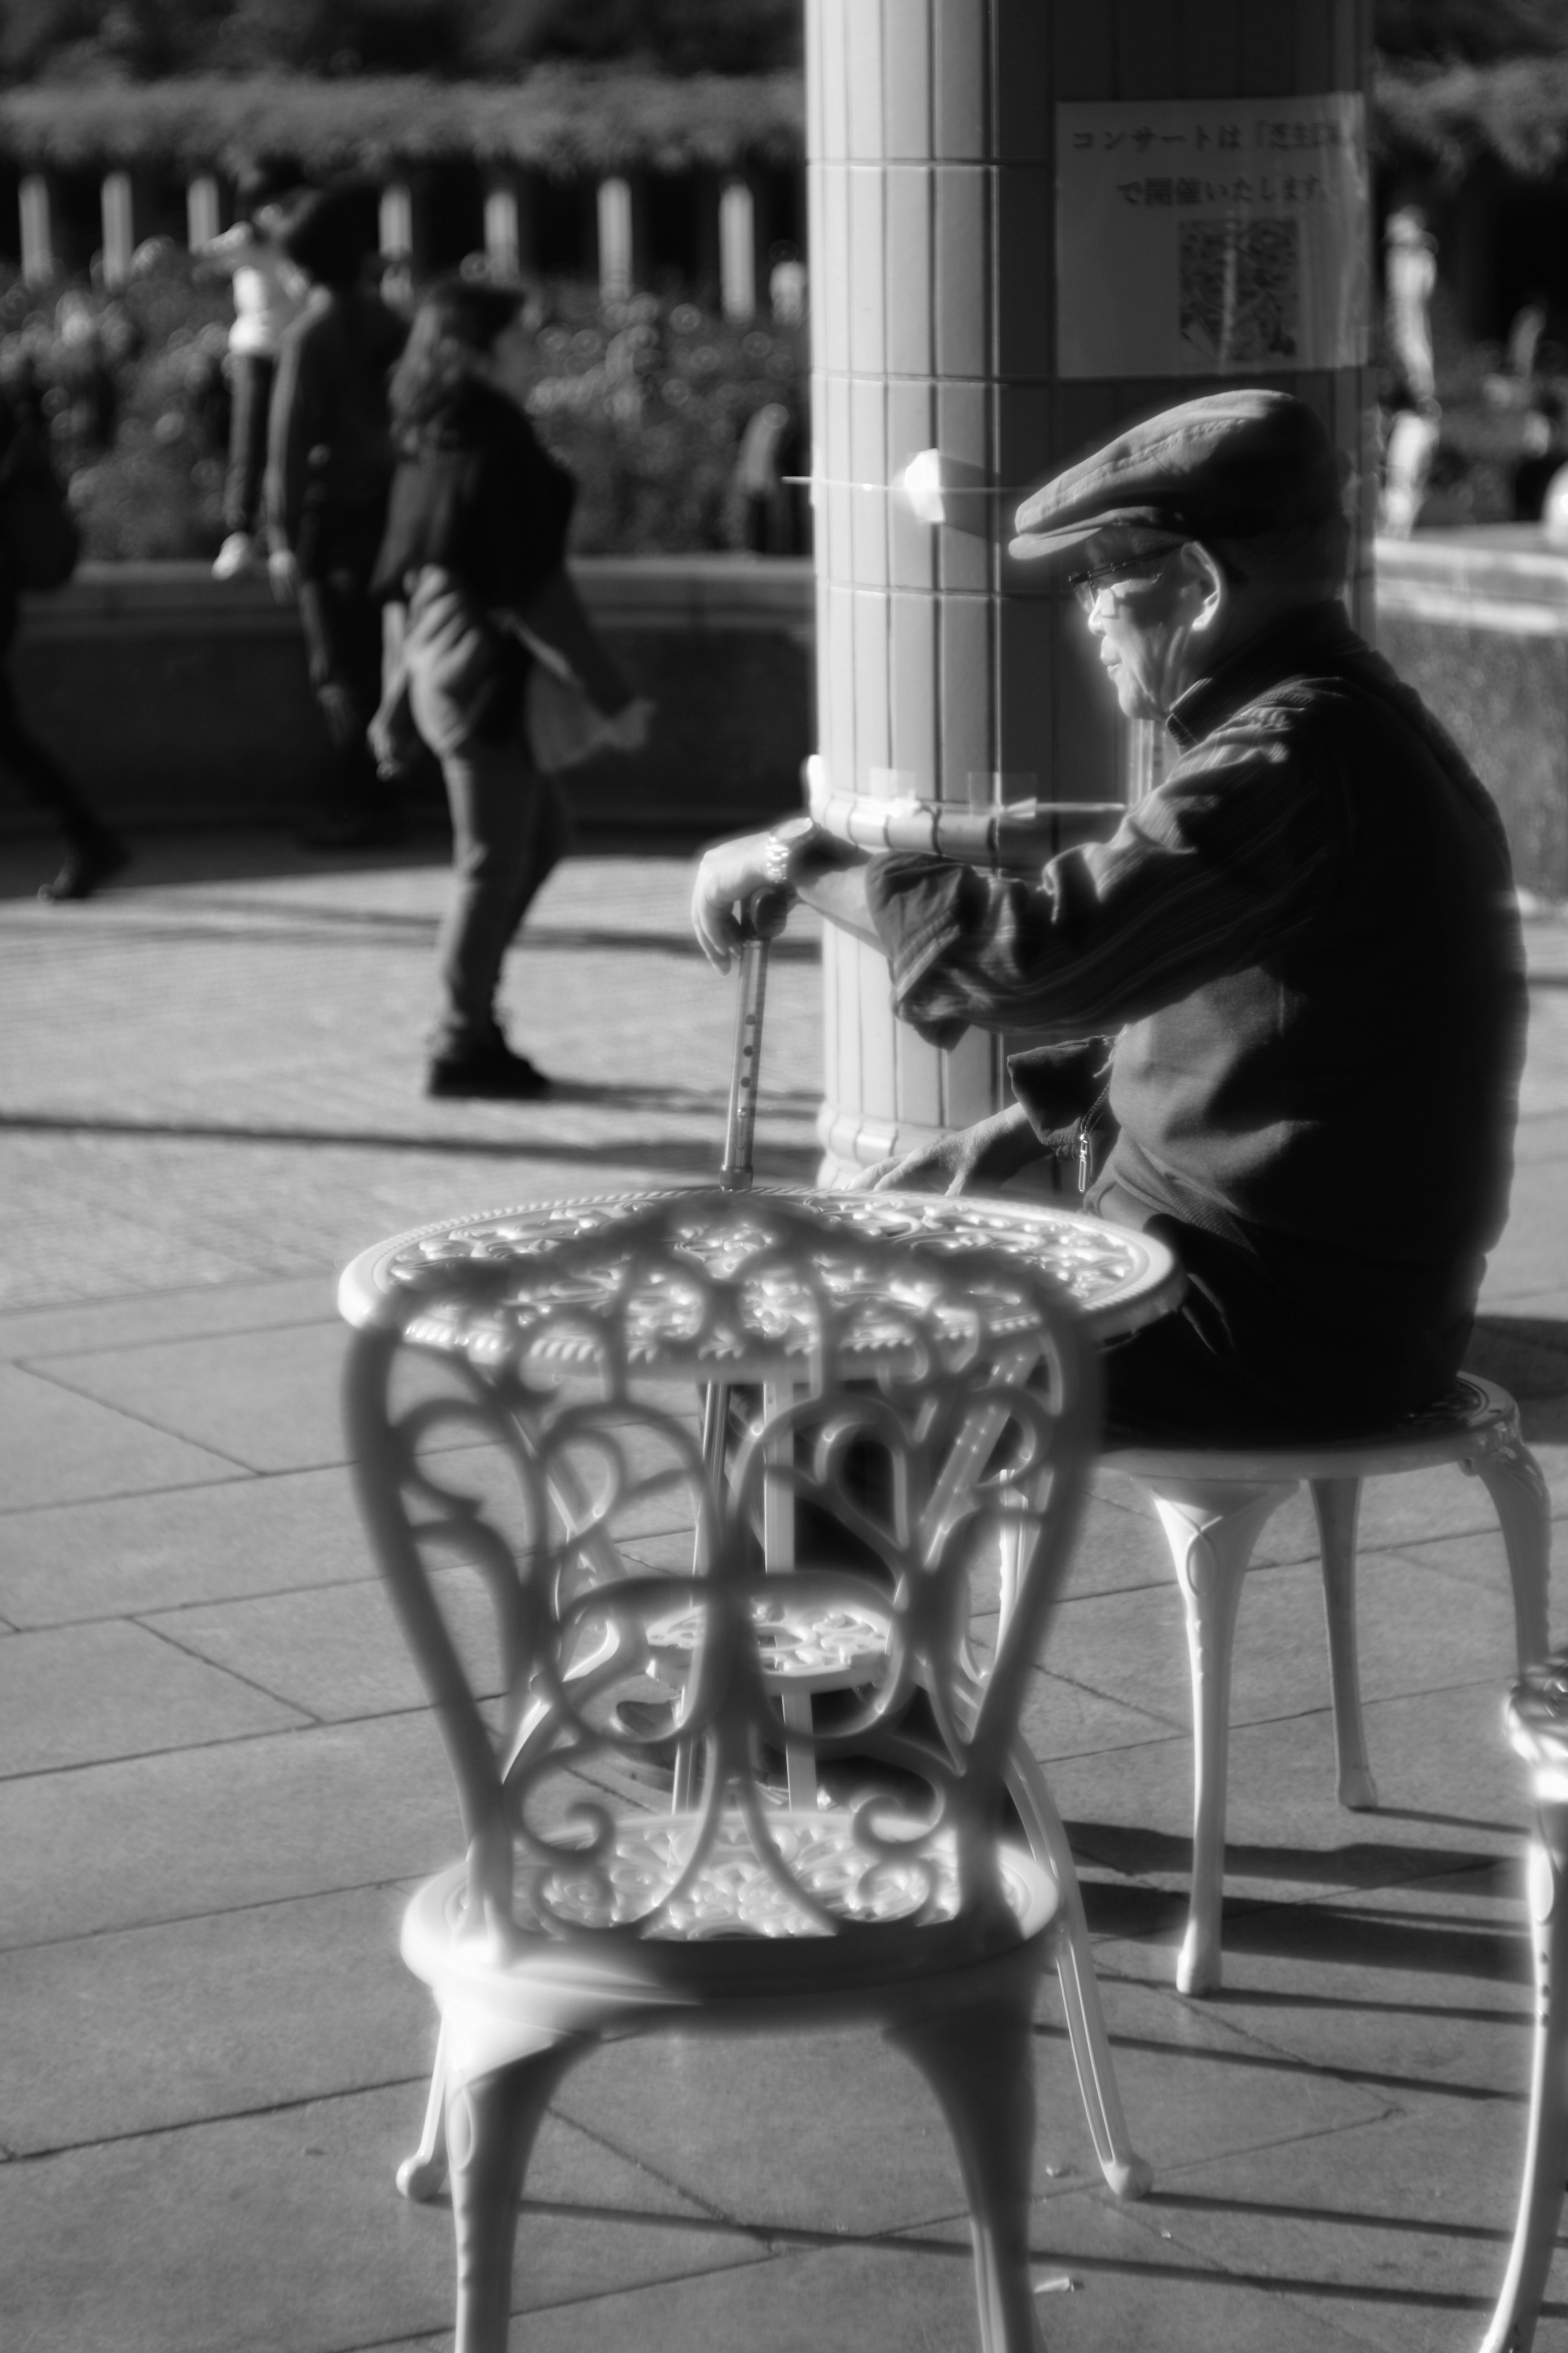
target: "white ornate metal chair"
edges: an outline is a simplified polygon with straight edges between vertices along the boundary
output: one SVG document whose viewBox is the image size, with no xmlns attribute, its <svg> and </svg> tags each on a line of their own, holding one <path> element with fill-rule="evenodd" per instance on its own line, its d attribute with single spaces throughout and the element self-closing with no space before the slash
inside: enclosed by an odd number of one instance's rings
<svg viewBox="0 0 1568 2353">
<path fill-rule="evenodd" d="M 1527 1671 L 1511 1688 L 1505 1719 L 1512 1746 L 1531 1768 L 1538 1828 L 1529 1853 L 1527 1887 L 1531 1926 L 1537 2002 L 1528 2134 L 1516 2228 L 1503 2286 L 1480 2353 L 1530 2353 L 1550 2270 L 1568 2172 L 1568 2006 L 1562 1998 L 1568 1960 L 1568 1651 L 1557 1651 Z"/>
<path fill-rule="evenodd" d="M 1027 2269 L 1034 1989 L 1066 1910 L 1058 1876 L 998 1830 L 1025 1686 L 1071 1545 L 1096 1429 L 1095 1369 L 1059 1285 L 1002 1255 L 878 1243 L 810 1202 L 696 1189 L 433 1229 L 367 1253 L 345 1274 L 341 1303 L 354 1327 L 345 1396 L 363 1513 L 431 1696 L 458 1785 L 468 1858 L 420 1889 L 405 1919 L 404 1957 L 433 1989 L 442 2020 L 441 2093 L 458 2247 L 458 2353 L 500 2353 L 506 2340 L 517 2205 L 533 2136 L 554 2085 L 601 2039 L 667 2027 L 754 2032 L 856 2020 L 881 2027 L 929 2076 L 954 2136 L 972 2213 L 983 2346 L 991 2353 L 1033 2353 L 1040 2342 Z M 800 1705 L 816 1668 L 787 1639 L 792 1609 L 815 1629 L 876 1632 L 831 1730 Z M 629 1725 L 622 1704 L 653 1691 L 675 1693 L 676 1809 L 637 1777 L 650 1741 Z M 696 1430 L 692 1391 L 730 1381 L 763 1388 L 759 1423 L 727 1459 L 721 1416 Z M 479 1571 L 493 1615 L 500 1669 L 464 1664 L 473 1629 L 448 1586 L 451 1563 Z M 690 1567 L 654 1568 L 634 1554 L 637 1530 L 674 1515 L 692 1529 Z M 969 1636 L 1005 1576 L 1010 1596 L 988 1673 L 975 1671 Z M 887 1464 L 888 1508 L 869 1506 L 845 1465 L 868 1446 Z M 410 1350 L 441 1373 L 405 1402 L 398 1388 Z M 791 1527 L 798 1503 L 813 1504 L 814 1556 L 795 1561 Z M 818 1779 L 815 1803 L 797 1803 L 804 1766 Z M 911 1728 L 917 1693 L 932 1730 Z"/>
<path fill-rule="evenodd" d="M 1194 1727 L 1194 1858 L 1188 1923 L 1177 1963 L 1177 1987 L 1194 1996 L 1217 1991 L 1222 1980 L 1222 1908 L 1232 1645 L 1241 1590 L 1255 1546 L 1268 1520 L 1304 1479 L 1310 1488 L 1320 1533 L 1341 1803 L 1353 1810 L 1376 1808 L 1360 1697 L 1355 1625 L 1356 1527 L 1363 1480 L 1454 1463 L 1482 1481 L 1499 1516 L 1511 1582 L 1519 1665 L 1523 1670 L 1545 1653 L 1551 1525 L 1548 1493 L 1539 1466 L 1521 1437 L 1517 1406 L 1500 1387 L 1465 1374 L 1443 1405 L 1365 1440 L 1287 1447 L 1163 1444 L 1113 1438 L 1101 1455 L 1103 1465 L 1131 1476 L 1148 1489 L 1163 1526 L 1185 1606 Z"/>
</svg>

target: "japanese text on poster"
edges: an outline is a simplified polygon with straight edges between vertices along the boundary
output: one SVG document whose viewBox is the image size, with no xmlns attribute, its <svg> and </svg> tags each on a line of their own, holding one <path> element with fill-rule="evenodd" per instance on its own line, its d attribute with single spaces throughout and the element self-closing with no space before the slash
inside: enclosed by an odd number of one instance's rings
<svg viewBox="0 0 1568 2353">
<path fill-rule="evenodd" d="M 1357 94 L 1328 94 L 1303 98 L 1060 103 L 1057 109 L 1058 373 L 1065 377 L 1212 375 L 1331 368 L 1357 364 L 1365 355 L 1368 283 L 1363 102 Z"/>
</svg>

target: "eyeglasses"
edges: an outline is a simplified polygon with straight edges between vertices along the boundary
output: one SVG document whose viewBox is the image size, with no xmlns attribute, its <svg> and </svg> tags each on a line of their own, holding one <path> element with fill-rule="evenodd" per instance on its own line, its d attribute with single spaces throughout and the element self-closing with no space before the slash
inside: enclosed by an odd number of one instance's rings
<svg viewBox="0 0 1568 2353">
<path fill-rule="evenodd" d="M 1104 589 L 1117 585 L 1147 585 L 1155 579 L 1173 550 L 1167 548 L 1123 557 L 1100 566 L 1070 574 L 1067 579 L 1086 616 L 1093 611 Z"/>
</svg>

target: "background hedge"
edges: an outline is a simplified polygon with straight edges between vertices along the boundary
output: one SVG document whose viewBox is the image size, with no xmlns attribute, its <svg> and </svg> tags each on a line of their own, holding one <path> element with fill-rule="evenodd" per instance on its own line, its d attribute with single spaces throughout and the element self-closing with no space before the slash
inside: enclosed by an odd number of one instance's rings
<svg viewBox="0 0 1568 2353">
<path fill-rule="evenodd" d="M 114 296 L 84 283 L 41 294 L 15 281 L 0 291 L 0 383 L 42 413 L 93 559 L 125 560 L 210 556 L 219 543 L 228 408 L 225 358 L 231 310 L 226 286 L 199 280 L 184 253 L 162 243 L 142 249 L 131 285 Z M 757 407 L 775 400 L 803 417 L 808 375 L 804 329 L 727 322 L 688 302 L 641 295 L 607 306 L 582 283 L 544 285 L 530 408 L 541 438 L 573 470 L 580 484 L 573 542 L 579 553 L 676 553 L 736 544 L 740 523 L 732 483 L 741 435 Z"/>
</svg>

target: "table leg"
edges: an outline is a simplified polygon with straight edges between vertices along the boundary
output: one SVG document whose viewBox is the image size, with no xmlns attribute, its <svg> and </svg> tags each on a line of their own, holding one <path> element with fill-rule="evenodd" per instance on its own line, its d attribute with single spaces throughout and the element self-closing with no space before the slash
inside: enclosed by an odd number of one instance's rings
<svg viewBox="0 0 1568 2353">
<path fill-rule="evenodd" d="M 785 1728 L 808 1736 L 800 1740 L 785 1738 L 789 1803 L 792 1809 L 812 1810 L 818 1801 L 815 1757 L 809 1739 L 815 1718 L 810 1693 L 785 1693 L 781 1703 Z M 763 1515 L 764 1567 L 767 1572 L 786 1571 L 795 1567 L 795 1520 L 794 1490 L 784 1478 L 764 1478 Z M 790 1428 L 773 1429 L 774 1421 L 784 1415 L 795 1395 L 792 1385 L 765 1383 L 763 1402 L 764 1426 L 771 1431 L 764 1443 L 767 1464 L 793 1468 L 795 1439 Z"/>
</svg>

